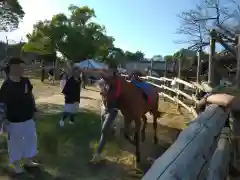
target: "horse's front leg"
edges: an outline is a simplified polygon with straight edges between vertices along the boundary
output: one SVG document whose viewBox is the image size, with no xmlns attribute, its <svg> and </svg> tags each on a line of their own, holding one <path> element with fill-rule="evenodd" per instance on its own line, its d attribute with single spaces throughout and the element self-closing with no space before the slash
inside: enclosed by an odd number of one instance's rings
<svg viewBox="0 0 240 180">
<path fill-rule="evenodd" d="M 135 120 L 135 135 L 134 137 L 136 149 L 135 156 L 136 154 L 136 162 L 139 163 L 140 161 L 140 137 L 139 139 L 140 135 L 141 122 L 141 118 L 139 118 Z"/>
<path fill-rule="evenodd" d="M 146 132 L 145 132 L 147 124 L 147 119 L 146 115 L 144 115 L 142 116 L 143 124 L 141 131 L 141 139 L 143 143 L 145 140 Z"/>
<path fill-rule="evenodd" d="M 129 133 L 130 135 L 130 128 L 131 122 L 132 120 L 126 117 L 124 117 L 124 138 L 130 142 L 131 144 L 135 145 L 135 141 L 131 138 L 130 137 Z"/>
<path fill-rule="evenodd" d="M 153 124 L 154 134 L 153 139 L 155 144 L 159 143 L 158 142 L 157 133 L 157 121 L 158 117 L 157 114 L 153 114 Z"/>
</svg>

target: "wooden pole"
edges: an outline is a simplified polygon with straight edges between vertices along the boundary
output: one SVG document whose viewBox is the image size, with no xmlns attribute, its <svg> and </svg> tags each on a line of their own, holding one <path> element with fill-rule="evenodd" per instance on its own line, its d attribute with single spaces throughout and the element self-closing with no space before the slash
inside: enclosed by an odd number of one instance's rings
<svg viewBox="0 0 240 180">
<path fill-rule="evenodd" d="M 183 55 L 181 54 L 179 59 L 178 60 L 178 78 L 181 79 L 181 71 L 182 61 Z M 179 90 L 180 88 L 180 84 L 178 82 L 177 86 Z M 178 102 L 177 105 L 177 109 L 181 108 L 180 107 Z M 177 94 L 177 99 L 179 99 L 179 94 Z"/>
<path fill-rule="evenodd" d="M 157 159 L 155 161 L 151 167 L 141 180 L 189 180 L 206 179 L 208 171 L 202 171 L 207 169 L 208 165 L 212 159 L 212 155 L 214 154 L 216 146 L 218 142 L 218 137 L 228 118 L 228 113 L 221 108 L 216 105 L 211 105 L 206 108 L 206 110 L 202 113 L 186 128 L 182 131 L 175 142 L 171 146 L 164 154 Z M 224 180 L 222 178 L 218 180 Z"/>
<path fill-rule="evenodd" d="M 215 48 L 215 44 L 216 40 L 215 35 L 216 37 L 216 32 L 214 28 L 210 33 L 210 50 L 209 59 L 208 78 L 208 84 L 211 85 L 213 84 L 214 80 L 214 64 Z"/>
<path fill-rule="evenodd" d="M 238 43 L 236 48 L 237 54 L 236 52 L 237 56 L 236 57 L 237 61 L 237 65 L 236 80 L 236 84 L 237 88 L 240 88 L 240 35 L 238 35 Z"/>
<path fill-rule="evenodd" d="M 202 50 L 200 49 L 197 54 L 197 69 L 196 80 L 197 84 L 200 84 L 200 80 L 201 70 L 201 56 Z M 197 98 L 199 94 L 200 93 L 198 88 L 197 87 L 195 94 Z M 196 102 L 195 105 L 196 107 Z"/>
<path fill-rule="evenodd" d="M 150 76 L 152 76 L 153 63 L 153 58 L 151 58 L 150 71 Z"/>
<path fill-rule="evenodd" d="M 165 71 L 164 76 L 167 77 L 168 69 L 168 62 L 165 58 Z M 165 81 L 164 80 L 164 85 L 167 86 L 169 85 L 169 82 Z M 166 93 L 166 89 L 164 89 L 164 93 Z M 164 100 L 165 102 L 165 97 L 163 98 Z"/>
<path fill-rule="evenodd" d="M 234 167 L 238 169 L 239 171 L 240 169 L 240 143 L 239 139 L 235 138 L 237 139 L 233 139 L 232 143 L 233 153 L 234 155 L 233 160 L 232 164 L 233 162 Z M 240 123 L 239 119 L 240 117 L 240 113 L 236 111 L 237 112 L 233 111 L 232 111 L 231 115 L 232 123 L 232 131 L 233 135 L 239 137 L 240 135 Z"/>
<path fill-rule="evenodd" d="M 201 69 L 201 52 L 203 51 L 199 50 L 197 54 L 197 71 L 196 80 L 198 84 L 200 83 L 200 79 Z"/>
<path fill-rule="evenodd" d="M 212 159 L 210 165 L 208 169 L 208 174 L 206 180 L 213 180 L 215 179 L 220 180 L 224 180 L 227 178 L 229 169 L 230 155 L 230 138 L 229 140 L 230 132 L 230 128 L 226 127 L 224 129 L 223 127 L 217 147 L 212 157 Z"/>
</svg>

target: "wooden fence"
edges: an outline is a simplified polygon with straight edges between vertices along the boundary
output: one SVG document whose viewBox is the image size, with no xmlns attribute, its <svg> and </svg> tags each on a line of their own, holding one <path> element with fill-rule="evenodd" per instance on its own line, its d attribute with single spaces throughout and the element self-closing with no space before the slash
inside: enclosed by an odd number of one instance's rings
<svg viewBox="0 0 240 180">
<path fill-rule="evenodd" d="M 230 127 L 226 125 L 229 120 L 229 113 L 223 108 L 216 105 L 211 105 L 207 107 L 205 111 L 198 115 L 195 109 L 195 105 L 199 100 L 195 94 L 188 94 L 183 90 L 179 90 L 180 84 L 184 85 L 184 89 L 189 88 L 193 90 L 189 92 L 196 92 L 200 89 L 203 90 L 202 85 L 186 82 L 180 79 L 176 78 L 171 79 L 163 77 L 158 78 L 150 76 L 141 77 L 146 80 L 151 84 L 161 89 L 160 96 L 170 99 L 190 112 L 194 117 L 189 126 L 182 131 L 177 139 L 167 151 L 162 156 L 157 159 L 149 170 L 141 180 L 211 180 L 224 180 L 228 175 L 228 169 L 230 161 L 230 154 L 231 150 L 230 141 L 231 131 Z M 180 94 L 185 99 L 192 101 L 192 105 L 189 105 L 179 98 Z M 160 81 L 163 83 L 153 83 L 153 81 Z M 167 93 L 166 90 L 172 93 Z"/>
</svg>

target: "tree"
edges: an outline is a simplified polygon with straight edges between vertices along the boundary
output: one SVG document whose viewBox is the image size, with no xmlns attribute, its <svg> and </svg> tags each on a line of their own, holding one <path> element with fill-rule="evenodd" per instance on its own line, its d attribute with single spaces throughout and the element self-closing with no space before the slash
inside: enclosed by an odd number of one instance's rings
<svg viewBox="0 0 240 180">
<path fill-rule="evenodd" d="M 10 31 L 14 30 L 18 28 L 19 23 L 23 17 L 25 13 L 24 12 L 20 4 L 19 4 L 18 0 L 1 0 L 0 3 L 0 31 Z"/>
<path fill-rule="evenodd" d="M 164 59 L 162 55 L 155 55 L 152 57 L 153 61 L 163 61 Z"/>
<path fill-rule="evenodd" d="M 164 60 L 167 61 L 173 61 L 174 59 L 172 55 L 166 55 L 165 57 L 164 55 Z"/>
<path fill-rule="evenodd" d="M 96 23 L 91 21 L 91 18 L 95 17 L 95 13 L 93 9 L 88 8 L 87 6 L 79 7 L 71 5 L 68 8 L 70 12 L 70 16 L 61 13 L 53 16 L 51 20 L 41 21 L 34 25 L 33 32 L 27 35 L 28 43 L 24 46 L 23 51 L 34 52 L 40 54 L 50 54 L 55 53 L 58 51 L 62 54 L 69 60 L 75 61 L 84 60 L 88 58 L 96 58 L 104 62 L 110 53 L 110 49 L 114 47 L 113 44 L 114 39 L 111 37 L 106 35 L 105 27 Z"/>
<path fill-rule="evenodd" d="M 144 55 L 144 53 L 140 51 L 136 51 L 135 53 L 129 51 L 125 51 L 125 57 L 126 61 L 139 61 L 144 60 L 145 53 Z"/>
<path fill-rule="evenodd" d="M 187 40 L 179 41 L 181 43 L 185 43 L 189 44 L 191 49 L 198 50 L 209 44 L 209 34 L 211 30 L 215 28 L 218 31 L 224 34 L 233 38 L 236 32 L 240 25 L 240 2 L 233 0 L 201 0 L 201 2 L 196 5 L 195 9 L 191 9 L 180 14 L 178 16 L 181 22 L 181 25 L 177 31 L 178 34 L 184 35 Z"/>
<path fill-rule="evenodd" d="M 140 51 L 137 51 L 134 53 L 135 59 L 140 61 L 144 60 L 145 53 L 144 55 L 144 53 Z"/>
</svg>

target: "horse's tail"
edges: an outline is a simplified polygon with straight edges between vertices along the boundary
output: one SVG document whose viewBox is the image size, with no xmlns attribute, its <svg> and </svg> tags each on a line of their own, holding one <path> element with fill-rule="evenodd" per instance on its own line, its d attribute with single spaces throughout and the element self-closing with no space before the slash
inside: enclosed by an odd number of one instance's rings
<svg viewBox="0 0 240 180">
<path fill-rule="evenodd" d="M 156 116 L 156 118 L 160 118 L 162 114 L 163 113 L 158 110 L 150 110 L 149 114 L 150 113 L 152 115 Z"/>
</svg>

